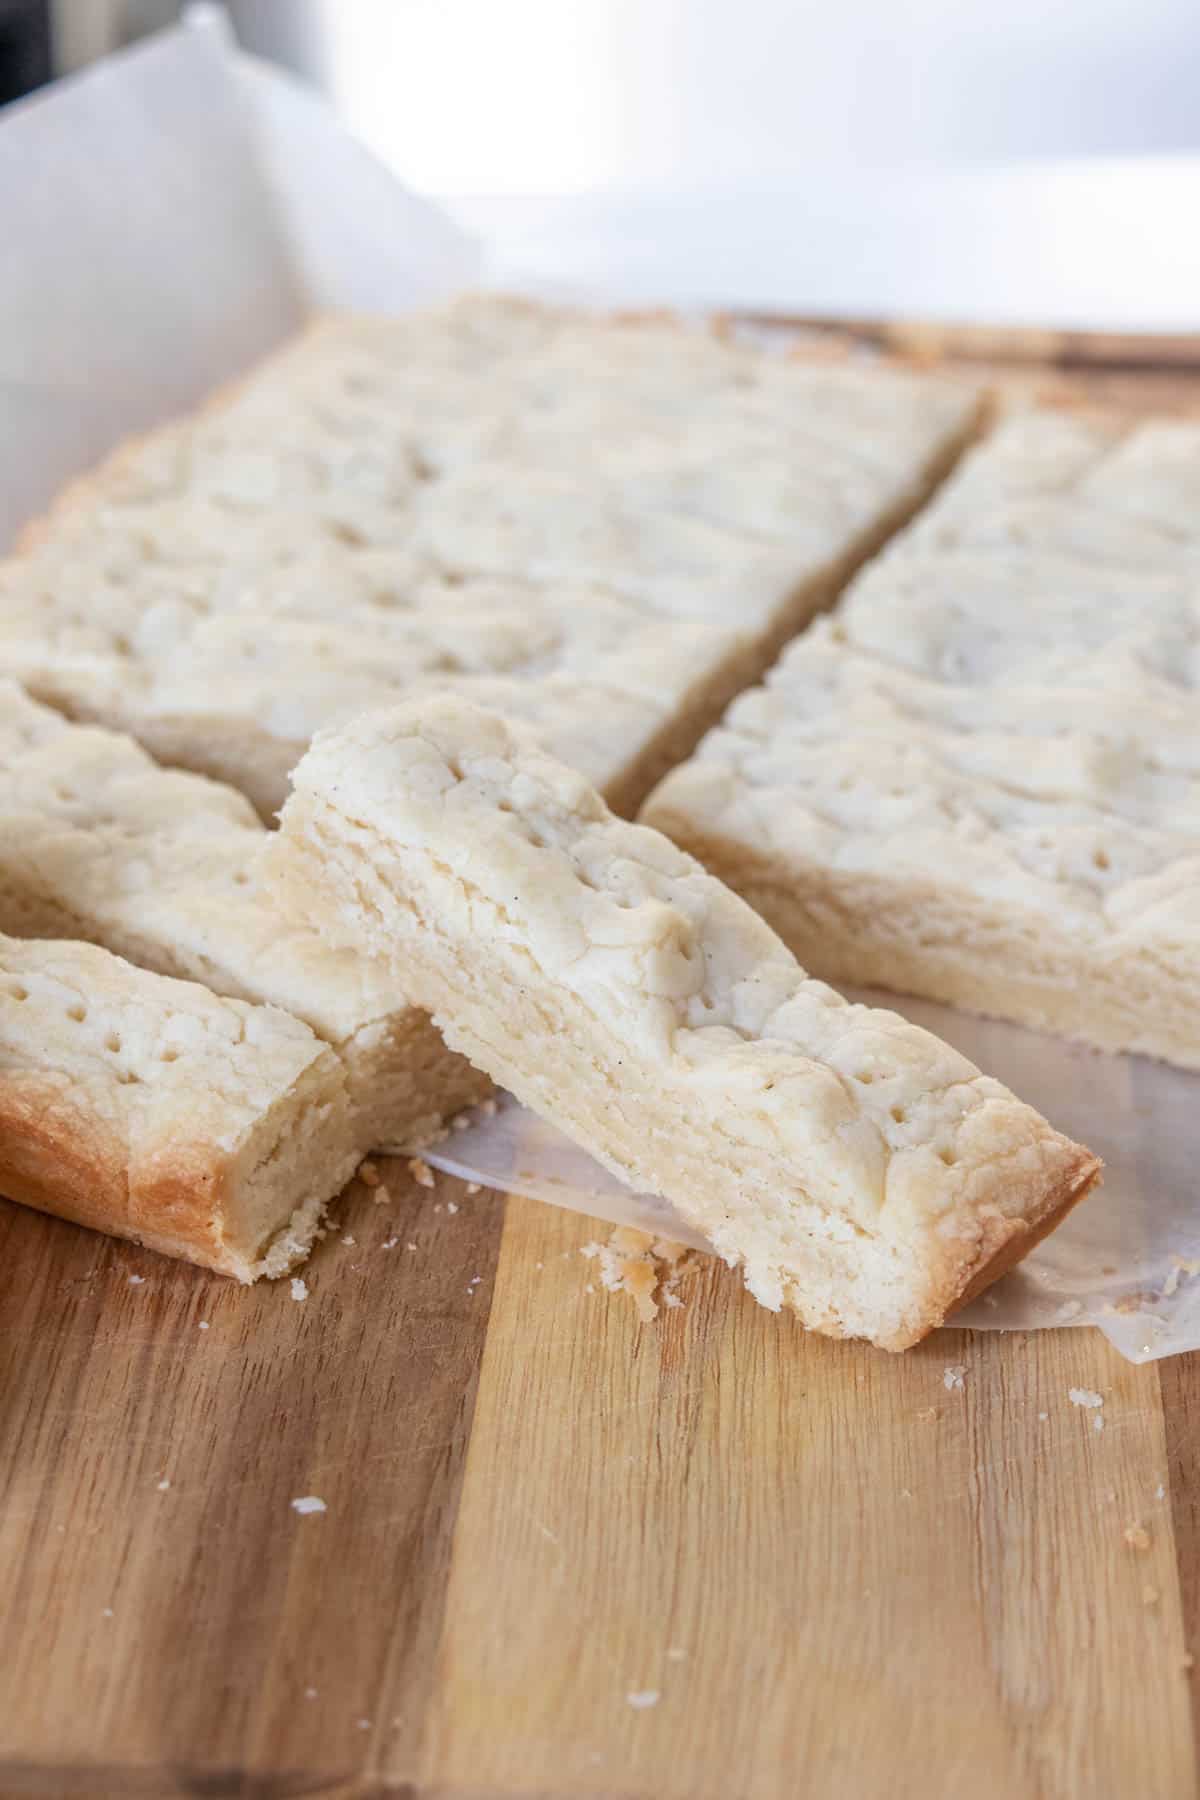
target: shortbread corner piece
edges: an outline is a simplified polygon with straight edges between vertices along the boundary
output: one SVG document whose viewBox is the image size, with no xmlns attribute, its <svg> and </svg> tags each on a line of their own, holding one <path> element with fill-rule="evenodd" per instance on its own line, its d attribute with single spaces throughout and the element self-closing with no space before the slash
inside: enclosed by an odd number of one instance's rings
<svg viewBox="0 0 1200 1800">
<path fill-rule="evenodd" d="M 504 720 L 449 697 L 362 717 L 344 730 L 321 735 L 301 764 L 264 868 L 285 906 L 336 941 L 401 968 L 410 994 L 433 1013 L 448 1042 L 637 1188 L 665 1195 L 744 1277 L 764 1306 L 791 1306 L 811 1329 L 900 1349 L 911 1345 L 1026 1253 L 1092 1186 L 1099 1162 L 939 1039 L 888 1012 L 850 1003 L 805 973 L 771 929 L 738 897 L 657 831 L 617 820 L 584 778 L 549 758 Z"/>
<path fill-rule="evenodd" d="M 0 1193 L 27 1205 L 248 1281 L 282 1274 L 310 1251 L 326 1205 L 351 1179 L 362 1151 L 350 1128 L 344 1067 L 305 1025 L 276 1009 L 218 997 L 201 986 L 143 971 L 98 946 L 66 941 L 19 940 L 0 935 Z"/>
</svg>

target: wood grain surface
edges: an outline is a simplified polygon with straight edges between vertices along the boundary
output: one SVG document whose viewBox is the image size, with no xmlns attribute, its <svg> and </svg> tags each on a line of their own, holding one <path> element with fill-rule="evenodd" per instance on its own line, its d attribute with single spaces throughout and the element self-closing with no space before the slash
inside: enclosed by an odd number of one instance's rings
<svg viewBox="0 0 1200 1800">
<path fill-rule="evenodd" d="M 293 1298 L 288 1282 L 248 1289 L 0 1202 L 0 1795 L 404 1796 L 470 1800 L 1179 1800 L 1199 1794 L 1192 1645 L 1200 1655 L 1200 1357 L 1134 1369 L 1089 1330 L 1000 1335 L 945 1332 L 902 1358 L 820 1340 L 759 1309 L 728 1270 L 702 1261 L 684 1278 L 682 1307 L 643 1327 L 629 1302 L 600 1290 L 580 1247 L 604 1227 L 439 1177 L 431 1190 L 384 1163 L 386 1199 L 356 1185 Z M 1200 395 L 1200 341 L 1154 346 L 872 324 L 809 334 L 814 354 L 883 352 L 999 377 L 1008 391 L 1058 403 L 1193 411 Z M 1072 1404 L 1071 1388 L 1100 1392 L 1101 1409 Z"/>
<path fill-rule="evenodd" d="M 629 1302 L 596 1286 L 586 1222 L 527 1201 L 503 1201 L 442 1176 L 429 1191 L 386 1164 L 388 1203 L 356 1188 L 310 1268 L 303 1302 L 283 1283 L 252 1290 L 15 1208 L 0 1209 L 0 1588 L 6 1600 L 0 1673 L 0 1794 L 603 1796 L 618 1800 L 792 1800 L 792 1796 L 1186 1796 L 1197 1790 L 1188 1651 L 1197 1593 L 1196 1358 L 1133 1369 L 1090 1330 L 1015 1335 L 943 1333 L 902 1359 L 817 1339 L 759 1309 L 723 1265 L 701 1262 L 683 1281 L 683 1306 L 642 1327 Z M 1101 1392 L 1103 1431 L 1070 1388 Z M 297 1514 L 292 1500 L 321 1498 L 324 1513 Z"/>
</svg>

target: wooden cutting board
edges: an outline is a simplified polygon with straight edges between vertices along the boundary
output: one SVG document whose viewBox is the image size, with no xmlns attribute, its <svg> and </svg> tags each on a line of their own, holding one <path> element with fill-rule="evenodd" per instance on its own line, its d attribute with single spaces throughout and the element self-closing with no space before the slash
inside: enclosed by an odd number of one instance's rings
<svg viewBox="0 0 1200 1800">
<path fill-rule="evenodd" d="M 944 1332 L 902 1358 L 814 1338 L 757 1307 L 722 1266 L 701 1263 L 682 1284 L 683 1306 L 642 1327 L 627 1300 L 605 1294 L 580 1250 L 595 1231 L 573 1216 L 384 1165 L 385 1190 L 350 1189 L 296 1299 L 286 1283 L 247 1289 L 0 1203 L 0 1794 L 380 1795 L 629 1800 L 962 1800 L 1171 1800 L 1198 1792 L 1190 1643 L 1200 1644 L 1200 1358 L 1133 1369 L 1090 1330 L 1005 1335 Z M 1200 391 L 1200 346 L 1129 347 L 1053 336 L 957 341 L 892 327 L 813 335 L 821 354 L 876 340 L 905 357 L 978 353 L 1010 383 L 1063 403 L 1193 406 Z M 1073 1404 L 1072 1388 L 1102 1395 L 1101 1408 Z"/>
</svg>

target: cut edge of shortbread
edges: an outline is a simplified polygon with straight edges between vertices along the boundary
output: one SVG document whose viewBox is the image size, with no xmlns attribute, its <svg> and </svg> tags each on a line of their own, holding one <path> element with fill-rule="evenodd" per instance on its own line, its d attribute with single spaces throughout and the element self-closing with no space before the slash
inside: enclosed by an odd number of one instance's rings
<svg viewBox="0 0 1200 1800">
<path fill-rule="evenodd" d="M 340 942 L 403 965 L 415 996 L 432 1011 L 448 1041 L 636 1187 L 664 1194 L 745 1277 L 764 1305 L 790 1304 L 813 1329 L 906 1348 L 1026 1252 L 1093 1184 L 1100 1164 L 938 1039 L 890 1013 L 851 1005 L 806 975 L 773 933 L 743 902 L 658 833 L 617 821 L 581 777 L 545 757 L 503 721 L 450 699 L 373 716 L 316 740 L 263 865 L 285 904 Z"/>
<path fill-rule="evenodd" d="M 277 1010 L 219 998 L 198 985 L 150 974 L 93 945 L 0 938 L 0 1192 L 12 1200 L 246 1281 L 282 1274 L 309 1253 L 327 1204 L 351 1179 L 362 1154 L 347 1128 L 344 1072 L 334 1055 L 300 1022 Z"/>
</svg>

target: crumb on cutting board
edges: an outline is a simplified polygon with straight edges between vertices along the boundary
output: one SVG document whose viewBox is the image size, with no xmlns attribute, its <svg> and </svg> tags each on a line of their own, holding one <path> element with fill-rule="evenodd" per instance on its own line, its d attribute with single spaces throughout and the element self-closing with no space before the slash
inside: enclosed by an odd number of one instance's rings
<svg viewBox="0 0 1200 1800">
<path fill-rule="evenodd" d="M 583 1246 L 582 1254 L 590 1260 L 597 1260 L 601 1285 L 611 1292 L 623 1292 L 633 1299 L 640 1319 L 647 1324 L 657 1317 L 660 1305 L 675 1308 L 684 1304 L 677 1291 L 678 1280 L 693 1253 L 685 1247 L 630 1226 L 617 1226 L 606 1244 L 593 1241 Z"/>
<path fill-rule="evenodd" d="M 427 1189 L 433 1189 L 435 1182 L 434 1172 L 428 1164 L 422 1158 L 411 1158 L 408 1163 L 408 1171 L 415 1182 L 420 1186 Z"/>
</svg>

